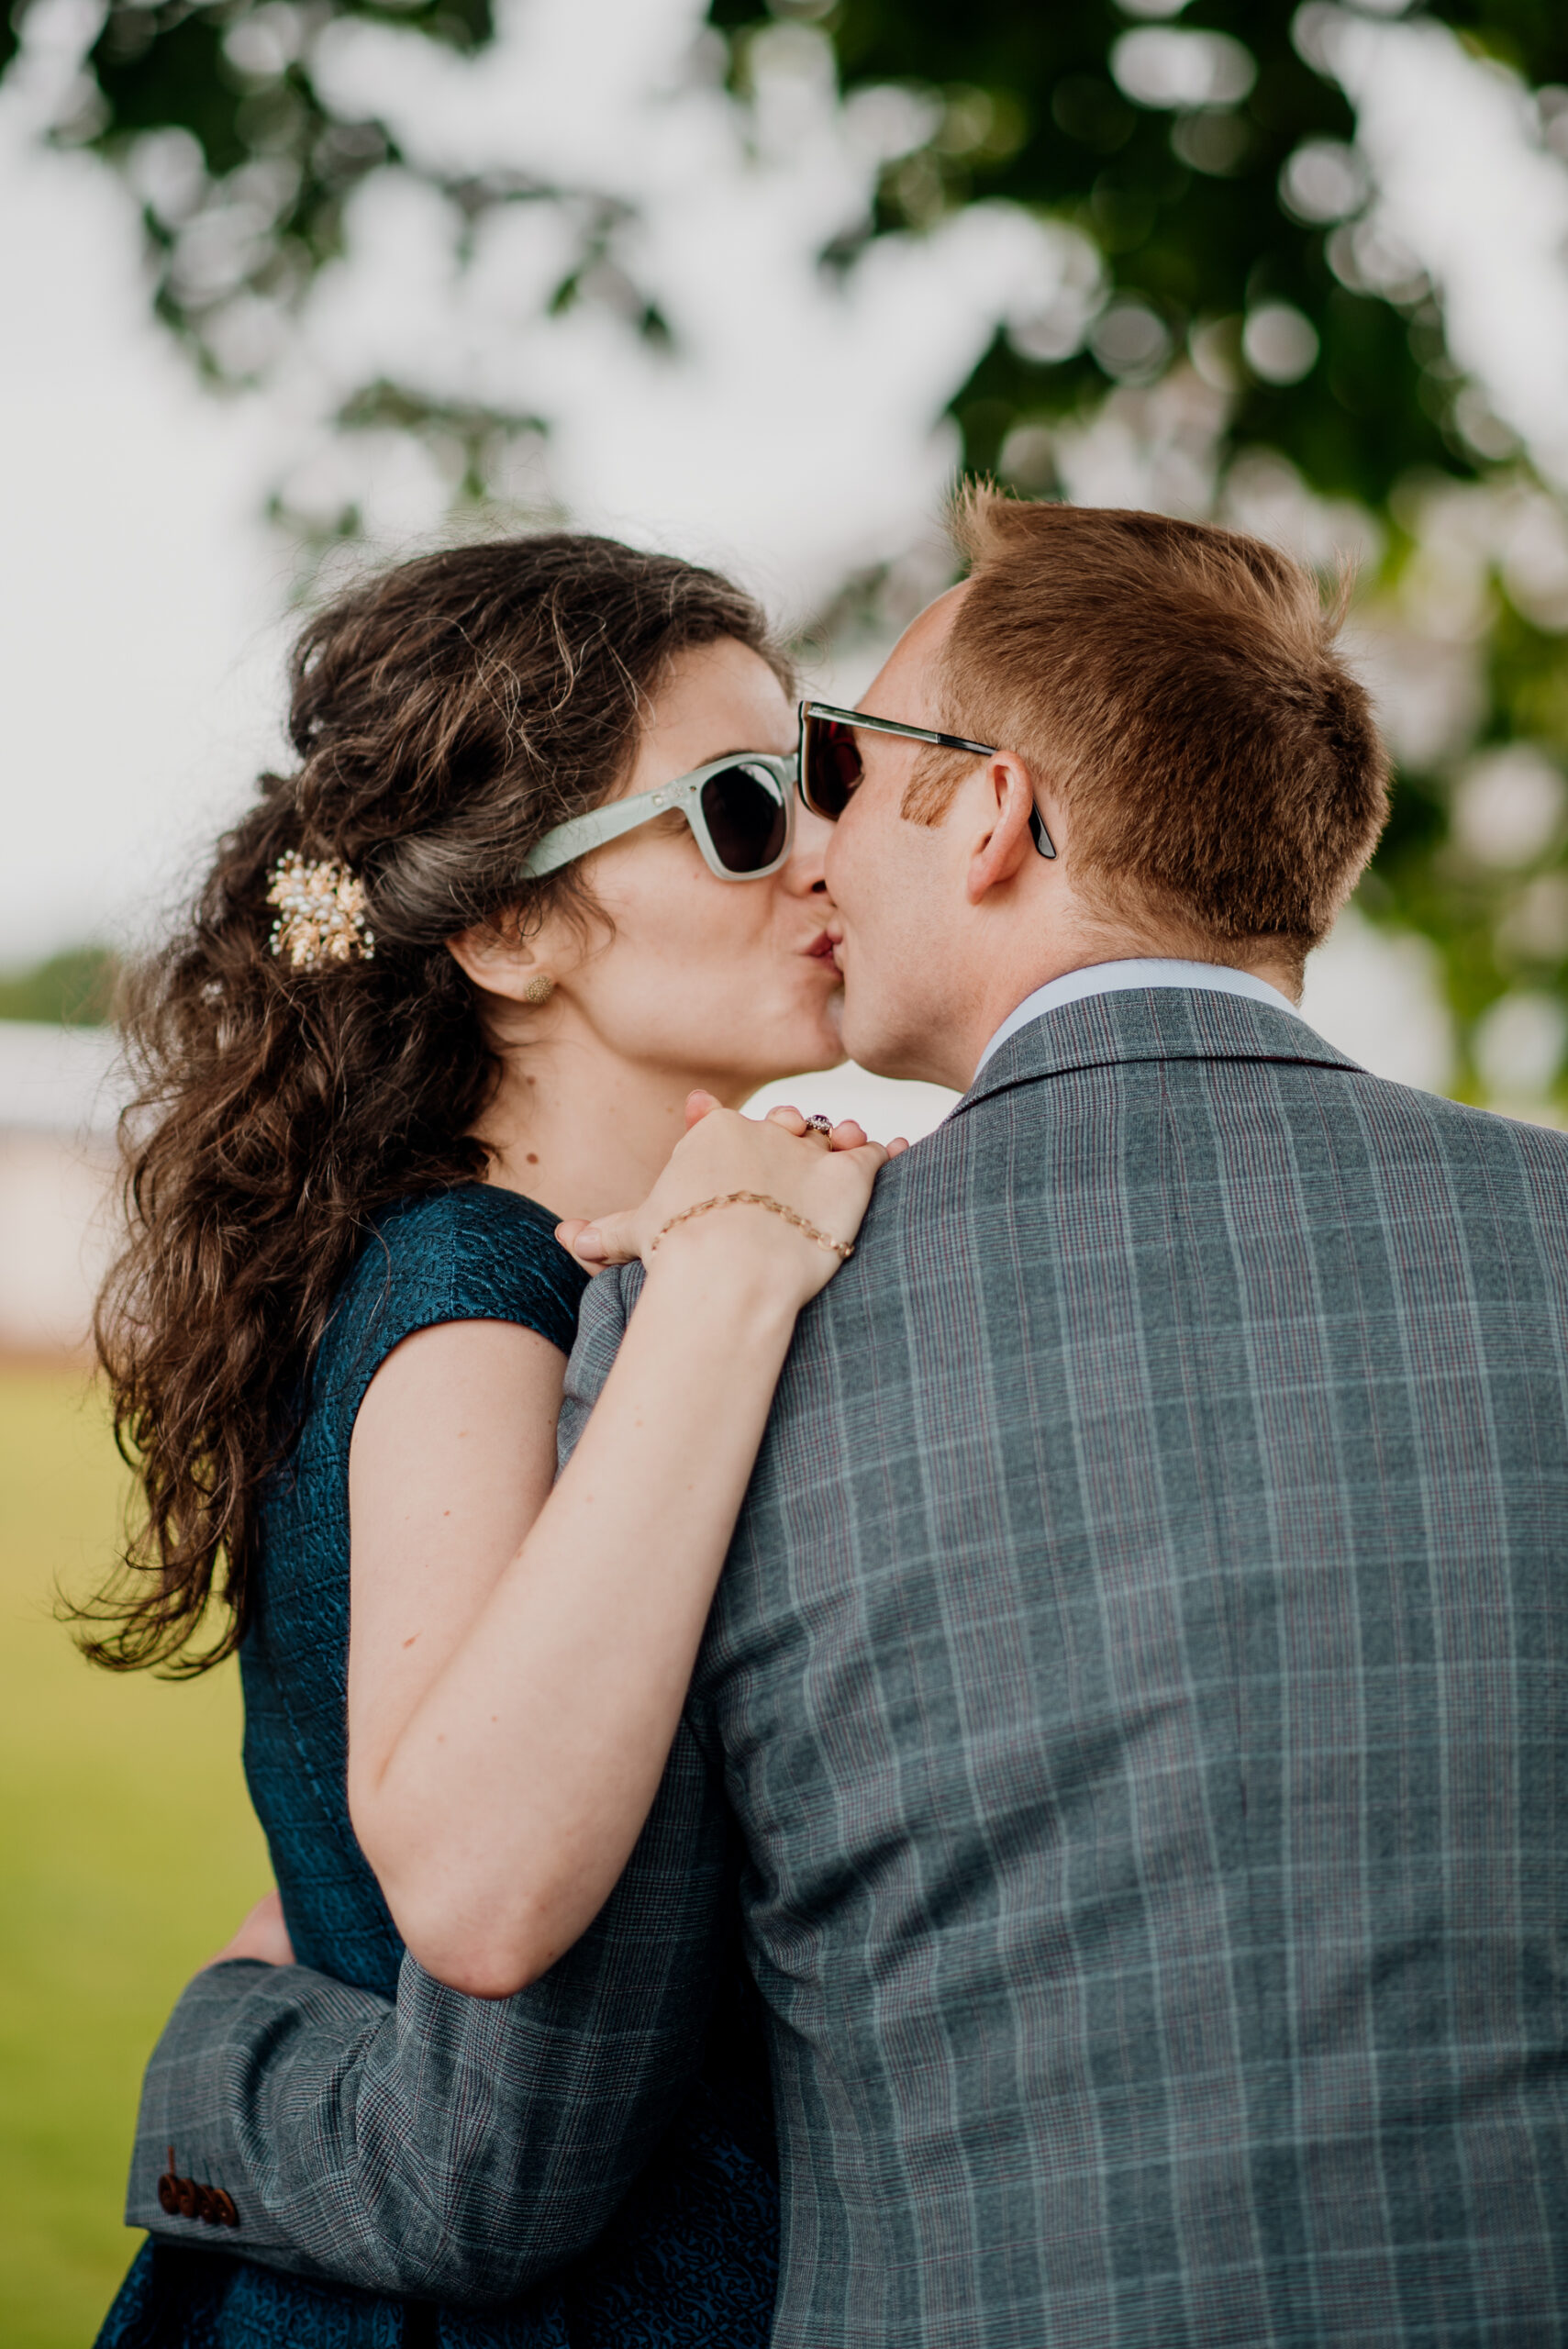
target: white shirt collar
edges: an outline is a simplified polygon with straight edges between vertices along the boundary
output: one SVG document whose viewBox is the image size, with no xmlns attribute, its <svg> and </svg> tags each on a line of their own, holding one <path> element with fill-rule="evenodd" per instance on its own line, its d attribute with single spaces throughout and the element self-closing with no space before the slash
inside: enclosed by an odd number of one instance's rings
<svg viewBox="0 0 1568 2349">
<path fill-rule="evenodd" d="M 1013 1035 L 1046 1012 L 1070 1003 L 1106 993 L 1155 987 L 1199 989 L 1238 995 L 1299 1017 L 1296 1008 L 1281 991 L 1249 972 L 1212 964 L 1168 958 L 1131 958 L 1107 962 L 1070 972 L 1035 989 L 1004 1020 L 982 1053 L 975 1075 Z"/>
</svg>

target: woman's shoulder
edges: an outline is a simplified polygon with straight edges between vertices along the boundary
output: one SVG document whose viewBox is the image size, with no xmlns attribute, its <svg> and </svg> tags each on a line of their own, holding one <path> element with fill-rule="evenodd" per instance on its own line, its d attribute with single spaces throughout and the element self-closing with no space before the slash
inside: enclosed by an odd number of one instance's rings
<svg viewBox="0 0 1568 2349">
<path fill-rule="evenodd" d="M 567 1353 L 574 1341 L 578 1308 L 587 1275 L 553 1237 L 555 1218 L 538 1203 L 498 1186 L 467 1184 L 396 1199 L 376 1215 L 343 1286 L 323 1347 L 323 1367 L 351 1364 L 362 1374 L 367 1358 L 378 1360 L 416 1330 L 454 1320 L 499 1319 L 529 1327 Z"/>
<path fill-rule="evenodd" d="M 532 1198 L 496 1185 L 467 1182 L 427 1192 L 404 1195 L 378 1211 L 371 1230 L 386 1252 L 409 1263 L 439 1262 L 459 1268 L 473 1258 L 491 1261 L 497 1257 L 581 1273 L 581 1269 L 553 1237 L 558 1217 Z"/>
</svg>

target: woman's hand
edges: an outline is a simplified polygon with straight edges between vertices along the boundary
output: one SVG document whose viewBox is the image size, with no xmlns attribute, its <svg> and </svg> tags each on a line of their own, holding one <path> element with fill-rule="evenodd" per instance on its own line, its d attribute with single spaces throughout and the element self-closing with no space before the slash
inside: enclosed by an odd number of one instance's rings
<svg viewBox="0 0 1568 2349">
<path fill-rule="evenodd" d="M 253 1907 L 232 1939 L 205 1963 L 207 1966 L 241 1958 L 278 1966 L 295 1964 L 294 1951 L 283 1915 L 280 1895 L 275 1888 L 265 1894 Z"/>
<path fill-rule="evenodd" d="M 847 1119 L 825 1133 L 791 1107 L 776 1108 L 759 1120 L 723 1109 L 711 1095 L 695 1091 L 687 1101 L 688 1130 L 648 1197 L 635 1208 L 586 1222 L 570 1219 L 558 1227 L 557 1237 L 584 1264 L 597 1270 L 639 1257 L 651 1266 L 655 1248 L 715 1244 L 702 1226 L 721 1219 L 726 1230 L 718 1244 L 770 1267 L 787 1282 L 797 1306 L 817 1292 L 838 1269 L 857 1233 L 880 1168 L 908 1147 L 901 1139 L 886 1148 L 869 1141 L 859 1123 Z M 800 1219 L 811 1230 L 770 1209 L 743 1203 L 693 1215 L 691 1210 L 737 1192 L 756 1192 Z"/>
</svg>

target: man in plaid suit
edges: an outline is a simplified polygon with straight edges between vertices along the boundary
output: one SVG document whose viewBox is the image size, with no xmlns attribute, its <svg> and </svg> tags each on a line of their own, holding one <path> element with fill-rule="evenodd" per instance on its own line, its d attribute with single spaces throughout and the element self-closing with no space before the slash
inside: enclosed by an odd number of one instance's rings
<svg viewBox="0 0 1568 2349">
<path fill-rule="evenodd" d="M 1000 748 L 942 750 L 869 729 L 832 738 L 843 809 L 830 854 L 850 1050 L 872 1066 L 967 1085 L 954 1117 L 882 1175 L 855 1258 L 802 1319 L 657 1806 L 622 1882 L 587 1937 L 533 1989 L 504 2004 L 463 2000 L 407 1965 L 397 2009 L 302 1970 L 221 1965 L 187 1991 L 148 2074 L 129 2215 L 172 2239 L 199 2236 L 153 2190 L 170 2140 L 238 2206 L 233 2246 L 306 2272 L 446 2299 L 506 2296 L 591 2241 L 656 2143 L 699 2044 L 712 1953 L 736 1894 L 728 1836 L 738 1823 L 745 1944 L 769 2017 L 785 2201 L 777 2343 L 788 2347 L 1555 2343 L 1568 2337 L 1568 2103 L 1564 2082 L 1568 1688 L 1568 1141 L 1370 1077 L 1295 1015 L 1301 967 L 1370 854 L 1385 810 L 1382 753 L 1308 582 L 1256 543 L 1155 518 L 976 500 L 966 521 L 973 577 L 915 624 L 866 697 L 869 714 Z M 572 1367 L 565 1442 L 602 1385 L 639 1283 L 635 1268 L 594 1284 Z"/>
</svg>

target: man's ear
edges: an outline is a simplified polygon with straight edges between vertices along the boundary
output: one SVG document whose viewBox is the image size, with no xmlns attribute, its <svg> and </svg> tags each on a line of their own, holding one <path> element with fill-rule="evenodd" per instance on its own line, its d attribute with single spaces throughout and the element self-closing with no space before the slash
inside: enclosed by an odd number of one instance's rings
<svg viewBox="0 0 1568 2349">
<path fill-rule="evenodd" d="M 977 905 L 993 890 L 1028 870 L 1028 861 L 1038 857 L 1029 821 L 1036 809 L 1035 784 L 1028 769 L 1014 753 L 1000 751 L 990 754 L 984 772 L 982 808 L 984 830 L 970 861 L 966 890 L 970 903 Z"/>
</svg>

